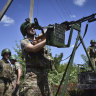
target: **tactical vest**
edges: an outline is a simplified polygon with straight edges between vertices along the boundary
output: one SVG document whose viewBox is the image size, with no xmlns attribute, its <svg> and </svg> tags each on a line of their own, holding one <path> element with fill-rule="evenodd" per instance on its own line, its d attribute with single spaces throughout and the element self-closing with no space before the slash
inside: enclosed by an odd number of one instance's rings
<svg viewBox="0 0 96 96">
<path fill-rule="evenodd" d="M 0 64 L 2 64 L 2 71 L 0 71 L 0 78 L 2 78 L 6 79 L 10 81 L 12 81 L 12 77 L 11 79 L 12 75 L 12 70 L 10 65 L 9 62 L 5 62 L 4 60 L 0 60 Z"/>
<path fill-rule="evenodd" d="M 89 53 L 91 58 L 96 58 L 96 48 L 95 47 L 91 47 L 90 45 L 89 49 L 90 47 L 90 53 Z"/>
<path fill-rule="evenodd" d="M 46 54 L 44 52 L 44 48 L 42 49 L 38 52 L 34 53 L 32 52 L 28 52 L 24 50 L 22 50 L 23 59 L 25 60 L 26 64 L 26 70 L 29 68 L 45 68 L 50 69 L 51 63 L 51 61 L 47 58 L 46 58 L 44 54 Z M 32 45 L 32 42 L 31 43 Z"/>
</svg>

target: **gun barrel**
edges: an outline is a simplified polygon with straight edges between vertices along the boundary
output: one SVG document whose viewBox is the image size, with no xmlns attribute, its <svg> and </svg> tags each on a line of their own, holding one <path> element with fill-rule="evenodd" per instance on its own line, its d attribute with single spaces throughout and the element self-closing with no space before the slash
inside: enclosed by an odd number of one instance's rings
<svg viewBox="0 0 96 96">
<path fill-rule="evenodd" d="M 51 25 L 53 26 L 45 26 L 41 28 L 45 29 L 52 28 L 55 26 Z"/>
<path fill-rule="evenodd" d="M 95 14 L 93 14 L 89 16 L 84 17 L 76 21 L 71 21 L 70 24 L 79 23 L 85 22 L 86 21 L 90 22 L 95 21 L 96 17 L 95 19 L 96 12 Z"/>
</svg>

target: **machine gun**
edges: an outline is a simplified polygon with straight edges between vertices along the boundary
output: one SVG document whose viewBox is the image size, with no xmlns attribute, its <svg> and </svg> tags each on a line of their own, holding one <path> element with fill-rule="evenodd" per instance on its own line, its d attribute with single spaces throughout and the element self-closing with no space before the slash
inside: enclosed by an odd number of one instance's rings
<svg viewBox="0 0 96 96">
<path fill-rule="evenodd" d="M 96 21 L 96 16 L 95 18 L 96 14 L 96 13 L 89 16 L 85 17 L 84 17 L 76 21 L 72 21 L 70 22 L 66 21 L 61 23 L 62 24 L 57 24 L 57 23 L 53 25 L 50 26 L 50 25 L 44 28 L 47 28 L 46 36 L 47 40 L 47 43 L 46 44 L 53 46 L 61 48 L 59 47 L 70 47 L 71 40 L 72 36 L 73 30 L 74 29 L 78 31 L 82 30 L 81 29 L 81 23 L 85 22 L 86 21 L 90 22 L 88 23 L 95 21 Z M 65 44 L 65 32 L 67 31 L 70 30 L 70 33 L 69 38 L 67 44 Z M 87 24 L 85 29 L 85 33 L 83 34 L 86 34 L 88 28 L 88 24 Z"/>
<path fill-rule="evenodd" d="M 73 32 L 73 28 L 74 29 L 78 31 L 81 31 L 81 23 L 85 22 L 86 21 L 90 22 L 88 23 L 95 21 L 96 21 L 96 16 L 95 18 L 96 14 L 96 13 L 89 16 L 85 17 L 84 17 L 76 21 L 72 21 L 70 22 L 66 21 L 61 23 L 62 24 L 58 24 L 56 23 L 52 25 L 53 24 L 50 24 L 46 27 L 41 27 L 38 22 L 37 18 L 34 18 L 34 26 L 35 24 L 34 28 L 40 30 L 41 30 L 41 31 L 44 35 L 44 30 L 42 29 L 47 29 L 46 34 L 46 41 L 47 39 L 46 43 L 47 45 L 54 46 L 59 48 L 66 47 L 70 47 L 72 36 Z M 70 33 L 67 44 L 64 43 L 66 43 L 65 40 L 65 32 L 70 30 Z M 88 24 L 87 23 L 85 30 L 85 35 L 86 33 L 88 28 Z"/>
</svg>

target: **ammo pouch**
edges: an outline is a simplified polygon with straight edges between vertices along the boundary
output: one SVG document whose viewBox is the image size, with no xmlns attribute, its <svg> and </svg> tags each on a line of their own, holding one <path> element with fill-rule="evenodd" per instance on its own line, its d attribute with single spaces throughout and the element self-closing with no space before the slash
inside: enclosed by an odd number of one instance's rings
<svg viewBox="0 0 96 96">
<path fill-rule="evenodd" d="M 46 69 L 52 69 L 52 60 L 49 59 L 49 58 L 47 58 L 47 56 L 44 55 L 44 50 L 42 50 L 36 53 L 32 53 L 32 52 L 31 53 L 28 53 L 26 54 L 26 63 L 28 64 L 26 65 L 27 68 L 29 66 L 30 63 L 30 66 L 32 66 L 32 68 L 46 68 Z M 28 66 L 27 65 L 28 65 Z M 31 67 L 30 68 L 31 68 Z"/>
<path fill-rule="evenodd" d="M 45 55 L 41 56 L 41 63 L 42 63 L 44 68 L 49 69 L 53 70 L 52 69 L 52 60 L 51 60 L 45 56 L 43 56 Z"/>
</svg>

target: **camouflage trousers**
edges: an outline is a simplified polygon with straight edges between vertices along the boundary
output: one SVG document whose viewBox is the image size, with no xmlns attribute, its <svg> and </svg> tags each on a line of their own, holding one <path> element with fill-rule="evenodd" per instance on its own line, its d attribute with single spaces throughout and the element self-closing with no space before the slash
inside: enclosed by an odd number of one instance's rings
<svg viewBox="0 0 96 96">
<path fill-rule="evenodd" d="M 11 96 L 12 92 L 10 85 L 11 86 L 9 83 L 5 84 L 6 83 L 0 83 L 0 96 Z"/>
<path fill-rule="evenodd" d="M 22 87 L 20 92 L 20 96 L 50 96 L 49 88 L 48 83 L 48 75 L 46 71 L 45 70 L 41 70 L 37 69 L 39 70 L 35 69 L 32 69 L 32 72 L 27 72 L 25 77 L 24 84 L 23 82 Z"/>
</svg>

